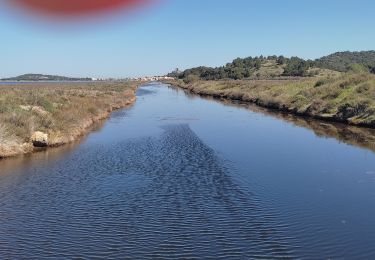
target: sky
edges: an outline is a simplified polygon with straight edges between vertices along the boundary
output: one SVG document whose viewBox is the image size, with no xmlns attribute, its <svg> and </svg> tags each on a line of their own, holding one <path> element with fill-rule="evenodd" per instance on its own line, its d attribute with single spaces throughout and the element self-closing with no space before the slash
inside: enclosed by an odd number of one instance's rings
<svg viewBox="0 0 375 260">
<path fill-rule="evenodd" d="M 15 76 L 26 73 L 38 73 L 79 77 L 112 77 L 117 78 L 153 75 L 163 75 L 177 68 L 184 69 L 196 66 L 221 66 L 238 57 L 265 55 L 275 55 L 296 56 L 313 59 L 338 51 L 375 50 L 375 1 L 371 0 L 186 0 L 160 0 L 152 5 L 138 9 L 131 13 L 117 13 L 82 22 L 76 21 L 69 24 L 12 11 L 0 1 L 0 78 Z"/>
</svg>

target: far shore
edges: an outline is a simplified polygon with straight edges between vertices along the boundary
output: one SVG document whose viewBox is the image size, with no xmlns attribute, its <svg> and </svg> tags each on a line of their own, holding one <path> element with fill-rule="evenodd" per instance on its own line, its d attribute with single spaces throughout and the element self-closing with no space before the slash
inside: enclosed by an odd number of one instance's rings
<svg viewBox="0 0 375 260">
<path fill-rule="evenodd" d="M 220 99 L 225 99 L 252 103 L 265 108 L 276 110 L 299 116 L 363 127 L 375 128 L 375 75 L 367 73 L 348 73 L 335 77 L 309 77 L 296 80 L 202 80 L 187 83 L 182 80 L 164 80 L 163 83 L 169 84 L 180 88 L 201 96 L 209 96 Z"/>
</svg>

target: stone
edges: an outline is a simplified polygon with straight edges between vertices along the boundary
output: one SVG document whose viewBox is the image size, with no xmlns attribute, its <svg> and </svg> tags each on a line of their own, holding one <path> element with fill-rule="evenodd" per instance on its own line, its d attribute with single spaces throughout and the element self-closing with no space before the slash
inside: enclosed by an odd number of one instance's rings
<svg viewBox="0 0 375 260">
<path fill-rule="evenodd" d="M 20 105 L 20 108 L 23 110 L 27 111 L 31 111 L 32 107 L 33 106 L 25 105 Z"/>
<path fill-rule="evenodd" d="M 37 131 L 32 134 L 31 141 L 34 147 L 47 147 L 48 145 L 48 134 L 41 132 Z"/>
<path fill-rule="evenodd" d="M 43 108 L 39 106 L 20 105 L 20 108 L 23 110 L 27 111 L 31 111 L 41 116 L 47 116 L 48 114 L 48 112 Z"/>
<path fill-rule="evenodd" d="M 33 107 L 32 107 L 31 111 L 38 114 L 42 116 L 44 116 L 48 115 L 48 112 L 43 109 L 43 108 L 39 106 L 35 106 Z"/>
</svg>

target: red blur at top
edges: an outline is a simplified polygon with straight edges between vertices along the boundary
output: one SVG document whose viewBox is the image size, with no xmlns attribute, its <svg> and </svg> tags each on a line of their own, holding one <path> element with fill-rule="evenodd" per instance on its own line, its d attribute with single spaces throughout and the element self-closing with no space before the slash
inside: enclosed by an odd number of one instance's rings
<svg viewBox="0 0 375 260">
<path fill-rule="evenodd" d="M 49 16 L 53 16 L 62 17 L 66 16 L 69 17 L 75 16 L 77 17 L 82 16 L 93 15 L 109 11 L 126 10 L 141 6 L 151 2 L 151 0 L 10 0 L 11 3 L 15 5 L 24 9 L 28 10 Z"/>
</svg>

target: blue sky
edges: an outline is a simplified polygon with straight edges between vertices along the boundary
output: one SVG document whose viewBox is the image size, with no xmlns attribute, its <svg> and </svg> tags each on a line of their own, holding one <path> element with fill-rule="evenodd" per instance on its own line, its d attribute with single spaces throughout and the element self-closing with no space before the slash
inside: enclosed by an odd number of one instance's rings
<svg viewBox="0 0 375 260">
<path fill-rule="evenodd" d="M 305 58 L 315 58 L 338 51 L 349 50 L 368 50 L 375 49 L 375 0 L 317 0 L 311 1 L 293 0 L 165 0 L 160 4 L 138 11 L 130 16 L 119 15 L 103 18 L 100 22 L 81 24 L 75 23 L 65 26 L 63 30 L 60 25 L 51 23 L 47 26 L 43 26 L 41 21 L 30 17 L 24 18 L 16 15 L 4 7 L 0 12 L 0 32 L 1 36 L 0 61 L 0 77 L 14 76 L 25 73 L 41 73 L 73 76 L 120 77 L 164 74 L 178 67 L 182 69 L 199 65 L 218 66 L 226 63 L 237 57 L 280 54 L 287 56 L 299 56 Z"/>
</svg>

